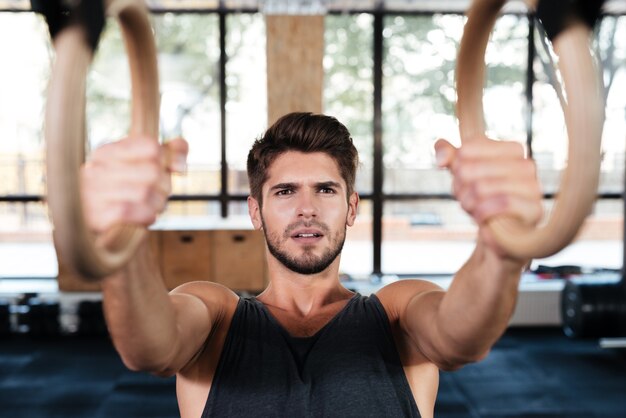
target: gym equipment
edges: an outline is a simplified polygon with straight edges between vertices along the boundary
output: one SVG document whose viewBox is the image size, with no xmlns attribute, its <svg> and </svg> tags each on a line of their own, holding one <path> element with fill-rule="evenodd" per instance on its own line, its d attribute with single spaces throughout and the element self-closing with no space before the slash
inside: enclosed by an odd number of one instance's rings
<svg viewBox="0 0 626 418">
<path fill-rule="evenodd" d="M 0 299 L 0 336 L 5 336 L 11 333 L 11 319 L 10 302 L 4 299 Z"/>
<path fill-rule="evenodd" d="M 525 226 L 511 217 L 496 217 L 489 222 L 489 227 L 500 245 L 509 253 L 523 259 L 542 258 L 558 252 L 572 241 L 595 201 L 600 169 L 600 144 L 604 119 L 604 107 L 600 75 L 589 49 L 591 29 L 599 14 L 602 1 L 575 0 L 564 2 L 545 0 L 534 0 L 530 6 L 536 6 L 537 17 L 542 20 L 559 60 L 567 101 L 564 111 L 569 140 L 568 165 L 563 175 L 559 194 L 547 223 L 534 229 Z M 485 128 L 483 116 L 482 93 L 485 75 L 484 56 L 490 33 L 505 0 L 474 0 L 469 9 L 457 61 L 456 84 L 458 97 L 457 108 L 461 138 L 464 143 L 484 137 Z"/>
<path fill-rule="evenodd" d="M 32 9 L 45 15 L 56 52 L 56 58 L 52 70 L 48 94 L 45 123 L 45 136 L 47 144 L 47 198 L 55 231 L 58 252 L 67 266 L 88 280 L 96 280 L 112 273 L 126 264 L 134 253 L 146 232 L 143 228 L 126 226 L 114 228 L 97 236 L 86 227 L 79 192 L 79 169 L 84 160 L 85 136 L 85 101 L 86 77 L 106 16 L 116 17 L 121 26 L 129 59 L 132 89 L 132 107 L 131 136 L 145 135 L 157 139 L 160 96 L 155 43 L 145 4 L 140 0 L 114 0 L 71 2 L 60 0 L 32 0 Z"/>
<path fill-rule="evenodd" d="M 563 322 L 563 330 L 568 337 L 581 338 L 622 337 L 626 336 L 626 286 L 623 279 L 619 281 L 605 281 L 595 278 L 591 279 L 574 279 L 568 280 L 561 294 L 561 311 Z"/>
<path fill-rule="evenodd" d="M 41 299 L 37 294 L 26 294 L 17 302 L 17 319 L 18 331 L 34 337 L 51 337 L 61 335 L 60 320 L 60 306 L 58 301 L 47 300 Z"/>
<path fill-rule="evenodd" d="M 103 312 L 102 303 L 100 300 L 92 301 L 88 300 L 84 300 L 79 303 L 77 309 L 78 323 L 77 334 L 83 336 L 98 336 L 107 335 L 108 333 Z"/>
</svg>

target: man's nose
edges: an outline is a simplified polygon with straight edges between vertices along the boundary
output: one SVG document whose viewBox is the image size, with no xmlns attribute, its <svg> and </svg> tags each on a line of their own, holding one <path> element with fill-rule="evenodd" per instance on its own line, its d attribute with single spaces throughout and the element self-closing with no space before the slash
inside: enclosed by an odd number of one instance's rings
<svg viewBox="0 0 626 418">
<path fill-rule="evenodd" d="M 303 193 L 299 196 L 297 212 L 298 210 L 298 216 L 305 218 L 316 217 L 318 212 L 317 206 L 315 201 L 315 197 L 310 193 Z"/>
</svg>

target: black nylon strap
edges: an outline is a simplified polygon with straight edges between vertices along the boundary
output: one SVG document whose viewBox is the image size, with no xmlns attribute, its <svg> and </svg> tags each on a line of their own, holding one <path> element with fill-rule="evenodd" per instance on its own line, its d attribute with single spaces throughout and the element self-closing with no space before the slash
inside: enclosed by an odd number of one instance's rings
<svg viewBox="0 0 626 418">
<path fill-rule="evenodd" d="M 572 23 L 576 21 L 582 21 L 592 29 L 599 17 L 604 0 L 540 0 L 537 5 L 536 16 L 542 23 L 549 39 L 552 41 L 564 30 Z"/>
<path fill-rule="evenodd" d="M 79 24 L 85 28 L 87 35 L 87 42 L 95 53 L 99 40 L 100 36 L 105 24 L 105 14 L 103 1 L 99 0 L 82 0 L 71 2 L 67 0 L 31 0 L 31 7 L 33 11 L 42 14 L 46 19 L 51 37 L 54 39 L 61 30 L 70 25 Z"/>
</svg>

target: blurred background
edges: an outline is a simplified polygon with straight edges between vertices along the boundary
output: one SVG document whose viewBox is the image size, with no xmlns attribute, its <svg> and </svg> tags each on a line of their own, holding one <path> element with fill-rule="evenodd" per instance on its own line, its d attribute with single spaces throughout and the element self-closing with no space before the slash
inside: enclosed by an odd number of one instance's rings
<svg viewBox="0 0 626 418">
<path fill-rule="evenodd" d="M 323 15 L 323 112 L 338 117 L 350 130 L 361 158 L 356 187 L 362 199 L 356 223 L 349 231 L 340 266 L 345 286 L 366 295 L 399 278 L 425 278 L 446 287 L 474 248 L 476 228 L 451 195 L 450 174 L 435 167 L 433 143 L 441 137 L 460 144 L 455 111 L 455 66 L 469 0 L 147 0 L 158 50 L 161 95 L 160 140 L 182 135 L 190 143 L 188 174 L 175 177 L 172 200 L 152 230 L 161 233 L 161 266 L 166 277 L 208 279 L 233 275 L 233 267 L 259 273 L 253 289 L 248 282 L 236 288 L 244 295 L 257 292 L 264 283 L 262 255 L 253 270 L 246 265 L 253 258 L 230 246 L 234 241 L 251 243 L 245 250 L 263 254 L 263 242 L 241 232 L 252 229 L 247 213 L 246 152 L 268 125 L 267 15 Z M 177 417 L 174 381 L 127 371 L 108 341 L 98 289 L 62 289 L 47 206 L 43 127 L 47 85 L 55 55 L 44 19 L 25 0 L 0 0 L 0 417 Z M 606 104 L 598 201 L 573 244 L 552 257 L 533 261 L 521 279 L 519 300 L 508 330 L 485 360 L 454 373 L 442 373 L 436 417 L 626 417 L 626 360 L 623 349 L 626 335 L 626 281 L 622 276 L 624 253 L 624 184 L 626 136 L 626 1 L 607 0 L 593 34 L 592 51 L 600 66 Z M 487 75 L 483 98 L 488 136 L 520 142 L 537 165 L 549 214 L 567 158 L 567 140 L 559 96 L 561 92 L 558 60 L 541 26 L 522 1 L 510 0 L 498 18 L 486 53 Z M 87 80 L 87 151 L 125 136 L 130 123 L 130 77 L 119 24 L 108 19 Z M 201 235 L 207 230 L 240 232 L 220 238 Z M 222 264 L 219 276 L 207 263 Z"/>
</svg>

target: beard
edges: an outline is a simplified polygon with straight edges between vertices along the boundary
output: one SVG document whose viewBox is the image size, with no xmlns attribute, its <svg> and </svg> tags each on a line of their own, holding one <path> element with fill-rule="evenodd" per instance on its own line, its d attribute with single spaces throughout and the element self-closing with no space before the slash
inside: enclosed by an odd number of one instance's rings
<svg viewBox="0 0 626 418">
<path fill-rule="evenodd" d="M 330 266 L 342 251 L 346 236 L 346 227 L 335 235 L 337 236 L 332 236 L 330 229 L 325 224 L 314 221 L 308 222 L 299 222 L 289 225 L 281 237 L 278 233 L 269 233 L 262 216 L 261 217 L 262 224 L 265 238 L 269 252 L 282 264 L 290 270 L 298 274 L 309 275 L 320 273 Z M 305 246 L 302 255 L 297 255 L 289 254 L 285 249 L 283 245 L 287 240 L 291 238 L 291 231 L 299 227 L 303 227 L 307 228 L 316 227 L 324 232 L 324 236 L 330 238 L 330 246 L 326 248 L 322 254 L 318 256 L 313 251 L 313 247 Z"/>
</svg>

